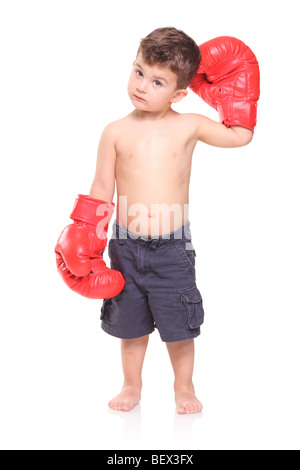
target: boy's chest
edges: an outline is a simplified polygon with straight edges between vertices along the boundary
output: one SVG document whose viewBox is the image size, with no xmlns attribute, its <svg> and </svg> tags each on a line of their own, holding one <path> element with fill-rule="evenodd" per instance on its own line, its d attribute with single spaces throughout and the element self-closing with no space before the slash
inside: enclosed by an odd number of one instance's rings
<svg viewBox="0 0 300 470">
<path fill-rule="evenodd" d="M 117 161 L 117 165 L 126 165 L 128 168 L 133 167 L 137 168 L 142 166 L 145 170 L 153 168 L 156 170 L 167 167 L 176 166 L 186 163 L 192 153 L 194 147 L 191 143 L 191 139 L 182 132 L 170 132 L 169 130 L 157 129 L 152 130 L 134 131 L 122 133 L 119 137 L 116 145 Z"/>
</svg>

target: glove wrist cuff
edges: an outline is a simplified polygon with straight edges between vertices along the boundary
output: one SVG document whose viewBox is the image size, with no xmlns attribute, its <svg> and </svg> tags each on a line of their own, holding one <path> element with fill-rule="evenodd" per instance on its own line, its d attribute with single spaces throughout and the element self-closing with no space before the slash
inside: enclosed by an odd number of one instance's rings
<svg viewBox="0 0 300 470">
<path fill-rule="evenodd" d="M 86 195 L 79 194 L 76 199 L 70 218 L 75 221 L 85 223 L 96 227 L 102 220 L 105 226 L 101 227 L 105 230 L 107 230 L 109 222 L 111 218 L 114 211 L 115 204 L 113 203 L 110 204 L 104 201 L 92 198 Z"/>
<path fill-rule="evenodd" d="M 254 128 L 256 124 L 257 118 L 257 102 L 245 102 L 228 100 L 218 104 L 217 108 L 219 115 L 220 121 L 228 127 L 232 125 L 235 125 L 247 128 L 254 132 Z"/>
</svg>

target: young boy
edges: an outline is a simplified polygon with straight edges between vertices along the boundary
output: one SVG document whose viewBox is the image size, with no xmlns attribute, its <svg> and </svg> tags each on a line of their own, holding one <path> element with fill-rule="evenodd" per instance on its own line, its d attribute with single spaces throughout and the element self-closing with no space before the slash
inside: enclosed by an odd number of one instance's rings
<svg viewBox="0 0 300 470">
<path fill-rule="evenodd" d="M 178 414 L 201 412 L 202 405 L 196 396 L 193 381 L 194 351 L 194 340 L 199 334 L 204 315 L 201 295 L 196 285 L 195 272 L 195 253 L 192 246 L 188 219 L 189 185 L 193 151 L 198 141 L 220 147 L 237 147 L 246 145 L 251 141 L 253 128 L 246 124 L 227 126 L 197 114 L 179 114 L 172 109 L 172 105 L 187 96 L 187 88 L 193 80 L 194 91 L 198 92 L 199 85 L 194 80 L 198 70 L 201 56 L 198 45 L 183 32 L 173 28 L 158 28 L 141 41 L 128 83 L 128 93 L 134 109 L 129 115 L 108 125 L 104 130 L 99 143 L 96 172 L 89 194 L 85 200 L 111 205 L 113 200 L 116 180 L 117 190 L 116 221 L 113 228 L 113 236 L 109 243 L 109 253 L 112 270 L 104 269 L 101 282 L 119 286 L 116 291 L 109 289 L 110 295 L 103 295 L 104 300 L 101 312 L 102 328 L 108 333 L 121 339 L 121 348 L 124 382 L 121 392 L 108 403 L 115 410 L 129 411 L 141 400 L 142 368 L 150 334 L 157 328 L 162 340 L 166 343 L 175 376 L 175 399 Z M 61 265 L 63 248 L 58 248 Z M 83 219 L 73 214 L 75 222 Z M 90 267 L 90 277 L 97 271 Z"/>
</svg>

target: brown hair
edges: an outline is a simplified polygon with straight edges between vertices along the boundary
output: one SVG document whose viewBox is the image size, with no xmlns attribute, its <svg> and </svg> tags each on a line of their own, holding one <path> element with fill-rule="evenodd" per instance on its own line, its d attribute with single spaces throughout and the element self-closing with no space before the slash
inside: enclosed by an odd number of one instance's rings
<svg viewBox="0 0 300 470">
<path fill-rule="evenodd" d="M 155 65 L 160 64 L 170 68 L 173 72 L 177 74 L 177 85 L 178 89 L 187 88 L 192 81 L 196 76 L 201 58 L 200 50 L 195 41 L 182 31 L 173 27 L 157 28 L 147 36 L 141 40 L 137 54 L 142 53 L 144 61 L 149 65 Z"/>
</svg>

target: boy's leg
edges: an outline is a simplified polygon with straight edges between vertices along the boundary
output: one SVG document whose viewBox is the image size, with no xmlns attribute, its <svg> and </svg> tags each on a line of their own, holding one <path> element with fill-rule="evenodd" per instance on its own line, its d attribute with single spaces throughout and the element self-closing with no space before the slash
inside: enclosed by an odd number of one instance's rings
<svg viewBox="0 0 300 470">
<path fill-rule="evenodd" d="M 124 383 L 120 394 L 110 401 L 109 405 L 111 408 L 123 411 L 129 411 L 137 405 L 141 399 L 142 377 L 142 369 L 145 355 L 149 339 L 149 335 L 135 339 L 121 340 L 121 347 L 122 363 L 124 378 Z"/>
<path fill-rule="evenodd" d="M 202 411 L 202 405 L 196 397 L 192 379 L 194 366 L 194 339 L 184 341 L 172 343 L 167 343 L 167 347 L 170 357 L 175 376 L 175 381 L 174 385 L 175 393 L 175 399 L 177 407 L 177 411 L 179 414 L 194 413 Z"/>
</svg>

